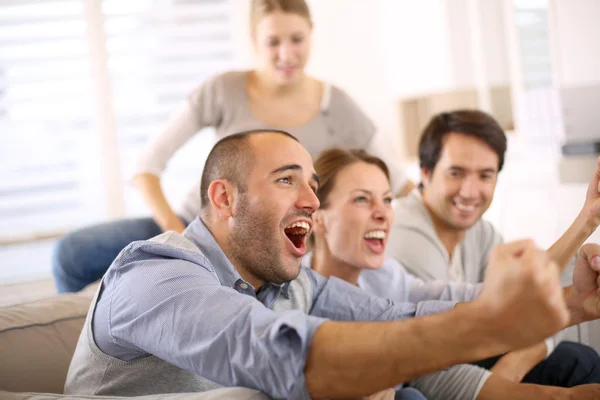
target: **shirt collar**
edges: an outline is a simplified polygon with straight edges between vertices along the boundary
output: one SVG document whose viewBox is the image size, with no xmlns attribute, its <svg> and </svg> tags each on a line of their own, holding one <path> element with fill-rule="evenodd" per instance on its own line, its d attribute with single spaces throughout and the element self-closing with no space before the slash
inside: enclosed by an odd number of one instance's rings
<svg viewBox="0 0 600 400">
<path fill-rule="evenodd" d="M 182 234 L 189 240 L 192 241 L 209 261 L 221 284 L 228 287 L 234 287 L 235 283 L 242 278 L 233 265 L 224 253 L 203 221 L 197 216 L 188 226 Z"/>
<path fill-rule="evenodd" d="M 289 291 L 290 289 L 290 285 L 291 281 L 289 281 L 278 286 L 281 286 L 281 292 L 285 297 L 289 299 L 290 297 Z"/>
<path fill-rule="evenodd" d="M 209 261 L 221 284 L 224 286 L 235 288 L 237 282 L 243 280 L 238 272 L 222 250 L 209 230 L 199 216 L 189 224 L 183 234 L 187 239 L 193 242 Z M 264 284 L 278 288 L 281 287 L 281 293 L 287 298 L 289 298 L 289 292 L 290 282 L 286 282 L 280 285 L 269 283 Z M 251 286 L 248 282 L 245 283 Z"/>
</svg>

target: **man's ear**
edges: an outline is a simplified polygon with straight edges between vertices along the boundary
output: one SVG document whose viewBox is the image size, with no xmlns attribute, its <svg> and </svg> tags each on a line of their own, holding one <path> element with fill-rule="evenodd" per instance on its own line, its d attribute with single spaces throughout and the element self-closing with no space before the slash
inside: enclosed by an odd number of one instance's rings
<svg viewBox="0 0 600 400">
<path fill-rule="evenodd" d="M 313 213 L 313 224 L 312 228 L 314 233 L 322 234 L 326 232 L 324 221 L 324 216 L 322 210 L 318 210 Z"/>
<path fill-rule="evenodd" d="M 428 169 L 429 168 L 422 167 L 421 170 L 421 181 L 424 185 L 427 181 L 428 182 L 431 180 L 432 170 Z"/>
<path fill-rule="evenodd" d="M 214 213 L 220 218 L 226 219 L 232 216 L 234 203 L 234 199 L 236 192 L 236 188 L 228 181 L 219 179 L 211 182 L 208 189 L 208 196 Z"/>
</svg>

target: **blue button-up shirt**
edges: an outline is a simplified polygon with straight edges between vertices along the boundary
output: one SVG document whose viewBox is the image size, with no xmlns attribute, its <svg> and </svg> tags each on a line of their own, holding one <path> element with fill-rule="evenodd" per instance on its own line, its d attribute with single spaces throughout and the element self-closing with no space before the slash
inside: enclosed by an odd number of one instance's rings
<svg viewBox="0 0 600 400">
<path fill-rule="evenodd" d="M 94 312 L 93 335 L 96 345 L 107 355 L 128 361 L 152 354 L 172 364 L 225 386 L 241 386 L 259 390 L 274 398 L 309 398 L 304 379 L 304 369 L 311 339 L 321 324 L 328 320 L 358 321 L 402 319 L 444 311 L 455 306 L 454 302 L 427 301 L 416 303 L 397 303 L 370 295 L 357 287 L 335 278 L 327 279 L 305 267 L 296 280 L 281 285 L 264 284 L 256 294 L 253 287 L 243 280 L 201 220 L 196 218 L 182 235 L 170 232 L 148 241 L 134 242 L 121 252 L 105 276 L 101 293 Z"/>
</svg>

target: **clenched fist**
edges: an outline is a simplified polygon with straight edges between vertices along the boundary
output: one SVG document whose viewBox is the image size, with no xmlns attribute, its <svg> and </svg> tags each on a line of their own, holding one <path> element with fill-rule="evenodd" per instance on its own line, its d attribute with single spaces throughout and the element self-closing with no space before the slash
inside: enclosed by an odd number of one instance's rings
<svg viewBox="0 0 600 400">
<path fill-rule="evenodd" d="M 523 240 L 500 245 L 493 250 L 485 277 L 482 293 L 477 300 L 484 316 L 488 321 L 493 338 L 511 348 L 520 348 L 532 345 L 552 335 L 566 326 L 569 321 L 569 314 L 559 280 L 559 269 L 546 252 L 540 249 L 530 240 Z"/>
<path fill-rule="evenodd" d="M 571 312 L 571 323 L 574 324 L 600 318 L 600 245 L 596 244 L 586 244 L 580 249 L 575 266 L 573 277 L 573 285 L 565 290 L 567 302 L 569 308 Z"/>
</svg>

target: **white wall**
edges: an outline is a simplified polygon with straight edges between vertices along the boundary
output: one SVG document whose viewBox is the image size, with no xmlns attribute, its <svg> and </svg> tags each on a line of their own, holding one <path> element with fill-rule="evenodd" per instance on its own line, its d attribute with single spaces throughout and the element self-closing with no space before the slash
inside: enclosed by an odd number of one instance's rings
<svg viewBox="0 0 600 400">
<path fill-rule="evenodd" d="M 553 60 L 556 68 L 555 74 L 556 82 L 561 94 L 562 111 L 564 126 L 565 142 L 591 142 L 600 140 L 598 105 L 600 101 L 600 25 L 598 21 L 600 17 L 600 1 L 594 0 L 552 0 L 550 4 L 552 17 L 550 26 L 552 39 Z M 584 178 L 572 170 L 568 179 L 579 180 Z M 564 157 L 567 163 L 581 157 Z M 588 155 L 589 162 L 593 164 L 593 155 Z"/>
<path fill-rule="evenodd" d="M 337 85 L 349 93 L 362 108 L 373 120 L 381 133 L 387 136 L 393 146 L 397 148 L 397 124 L 394 103 L 394 93 L 389 89 L 385 74 L 385 44 L 381 41 L 382 35 L 380 20 L 382 3 L 378 0 L 365 1 L 361 0 L 308 0 L 314 21 L 313 52 L 308 69 L 308 73 Z"/>
<path fill-rule="evenodd" d="M 381 12 L 382 42 L 385 50 L 384 55 L 385 68 L 391 91 L 398 97 L 410 97 L 433 91 L 443 91 L 453 86 L 453 81 L 451 65 L 450 44 L 447 32 L 447 25 L 445 13 L 444 0 L 381 0 L 382 5 Z"/>
<path fill-rule="evenodd" d="M 250 0 L 231 0 L 233 32 L 235 51 L 235 60 L 238 68 L 248 68 L 252 66 L 253 56 L 253 52 L 250 39 L 249 13 L 250 9 Z"/>
<path fill-rule="evenodd" d="M 559 83 L 561 87 L 575 87 L 589 84 L 600 83 L 600 0 L 552 0 L 550 4 L 555 19 L 553 36 L 555 40 L 555 59 L 557 63 Z"/>
<path fill-rule="evenodd" d="M 449 44 L 451 81 L 449 85 L 448 89 L 473 87 L 476 83 L 476 70 L 475 57 L 479 55 L 474 45 L 476 41 L 473 40 L 472 33 L 474 29 L 469 8 L 471 5 L 469 0 L 446 0 L 442 4 L 446 18 L 446 28 L 444 35 Z"/>
<path fill-rule="evenodd" d="M 503 1 L 495 0 L 479 0 L 480 22 L 484 43 L 483 49 L 486 72 L 489 84 L 495 86 L 508 85 L 510 80 L 509 73 L 509 57 L 507 43 L 507 33 Z"/>
</svg>

